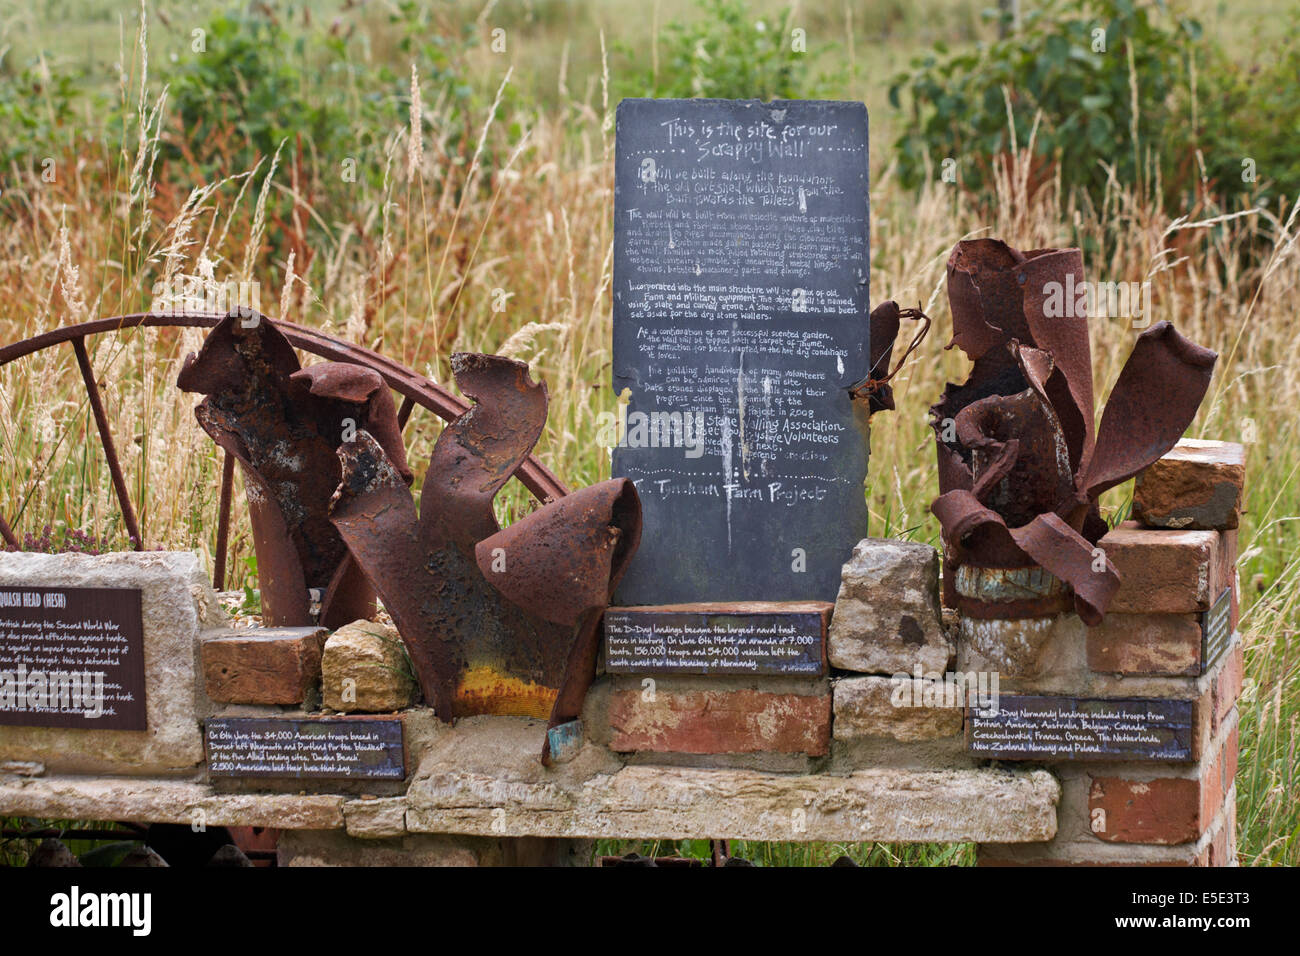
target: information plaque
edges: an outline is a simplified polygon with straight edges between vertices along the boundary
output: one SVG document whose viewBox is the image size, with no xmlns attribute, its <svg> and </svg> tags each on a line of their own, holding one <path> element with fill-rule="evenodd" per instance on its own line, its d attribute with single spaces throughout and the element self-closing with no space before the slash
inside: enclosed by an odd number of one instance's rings
<svg viewBox="0 0 1300 956">
<path fill-rule="evenodd" d="M 1160 699 L 1103 699 L 1048 696 L 1000 696 L 997 713 L 986 717 L 973 709 L 967 711 L 967 736 L 969 752 L 978 756 L 1004 760 L 1143 760 L 1176 762 L 1191 760 L 1193 701 Z"/>
<path fill-rule="evenodd" d="M 0 724 L 81 729 L 142 731 L 147 729 L 141 599 L 140 589 L 92 588 L 59 588 L 9 585 L 0 589 Z"/>
<path fill-rule="evenodd" d="M 205 721 L 208 770 L 213 777 L 279 777 L 301 779 L 342 779 L 401 780 L 406 778 L 402 720 L 396 719 L 357 717 L 331 718 L 213 718 Z"/>
<path fill-rule="evenodd" d="M 606 671 L 621 674 L 733 674 L 819 676 L 825 672 L 825 629 L 830 606 L 811 603 L 804 605 L 782 605 L 780 610 L 769 610 L 697 606 L 638 608 L 611 608 L 605 613 Z"/>
<path fill-rule="evenodd" d="M 868 376 L 868 130 L 864 104 L 843 102 L 625 99 L 617 111 L 613 285 L 613 386 L 625 398 L 613 446 L 613 474 L 635 482 L 644 514 L 640 548 L 618 589 L 617 603 L 629 605 L 724 601 L 835 601 L 843 565 L 868 529 L 863 487 L 867 465 L 865 409 L 849 393 Z"/>
</svg>

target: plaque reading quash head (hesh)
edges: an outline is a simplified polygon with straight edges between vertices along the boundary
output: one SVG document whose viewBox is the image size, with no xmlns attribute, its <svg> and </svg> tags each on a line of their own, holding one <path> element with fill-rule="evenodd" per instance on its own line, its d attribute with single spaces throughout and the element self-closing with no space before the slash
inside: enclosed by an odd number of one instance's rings
<svg viewBox="0 0 1300 956">
<path fill-rule="evenodd" d="M 847 391 L 867 377 L 869 279 L 867 113 L 862 103 L 630 99 L 618 105 L 616 141 L 613 380 L 616 393 L 628 390 L 613 456 L 613 474 L 635 481 L 643 507 L 642 547 L 618 590 L 617 601 L 630 605 L 712 601 L 835 600 L 843 563 L 868 530 L 863 488 L 867 464 L 866 413 Z"/>
</svg>

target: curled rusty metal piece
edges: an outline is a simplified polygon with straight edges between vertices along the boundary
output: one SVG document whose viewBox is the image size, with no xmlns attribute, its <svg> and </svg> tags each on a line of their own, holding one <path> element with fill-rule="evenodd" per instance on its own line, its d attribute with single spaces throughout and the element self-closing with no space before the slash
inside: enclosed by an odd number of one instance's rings
<svg viewBox="0 0 1300 956">
<path fill-rule="evenodd" d="M 1087 624 L 1099 624 L 1120 582 L 1118 571 L 1093 548 L 1107 529 L 1096 508 L 1101 493 L 1131 477 L 1171 449 L 1194 417 L 1210 381 L 1217 354 L 1183 338 L 1168 322 L 1159 322 L 1140 335 L 1106 405 L 1100 429 L 1095 427 L 1087 316 L 1068 290 L 1085 288 L 1081 253 L 1078 249 L 1017 251 L 998 239 L 959 242 L 948 262 L 948 288 L 954 328 L 951 342 L 975 363 L 967 382 L 949 385 L 930 413 L 938 450 L 940 495 L 932 505 L 945 541 L 945 599 L 971 617 L 1009 619 L 1053 614 L 1072 606 Z"/>
<path fill-rule="evenodd" d="M 331 518 L 362 570 L 381 597 L 408 649 L 425 697 L 442 721 L 480 713 L 548 718 L 550 727 L 577 717 L 595 670 L 599 619 L 640 540 L 640 505 L 633 485 L 624 478 L 607 481 L 550 502 L 502 531 L 491 508 L 495 495 L 526 458 L 544 428 L 547 410 L 546 389 L 530 379 L 526 365 L 502 357 L 459 354 L 451 360 L 459 386 L 476 403 L 440 433 L 424 482 L 419 512 L 396 466 L 378 440 L 364 430 L 338 448 L 343 474 L 331 506 Z"/>
<path fill-rule="evenodd" d="M 919 309 L 900 309 L 896 302 L 889 300 L 876 307 L 869 315 L 869 346 L 870 370 L 867 379 L 849 390 L 853 398 L 868 397 L 869 414 L 895 408 L 890 380 L 899 372 L 909 356 L 917 349 L 929 331 L 932 321 Z M 912 341 L 892 370 L 889 369 L 894 344 L 903 318 L 924 321 Z"/>
<path fill-rule="evenodd" d="M 243 469 L 259 572 L 264 621 L 271 626 L 312 625 L 309 588 L 322 591 L 321 623 L 332 628 L 374 614 L 374 593 L 351 561 L 344 542 L 329 520 L 328 506 L 341 475 L 335 450 L 346 428 L 368 428 L 385 437 L 409 481 L 391 396 L 377 371 L 345 363 L 325 363 L 303 371 L 289 341 L 272 322 L 257 313 L 233 311 L 212 329 L 199 352 L 188 356 L 177 382 L 181 389 L 206 395 L 194 411 L 201 426 Z"/>
</svg>

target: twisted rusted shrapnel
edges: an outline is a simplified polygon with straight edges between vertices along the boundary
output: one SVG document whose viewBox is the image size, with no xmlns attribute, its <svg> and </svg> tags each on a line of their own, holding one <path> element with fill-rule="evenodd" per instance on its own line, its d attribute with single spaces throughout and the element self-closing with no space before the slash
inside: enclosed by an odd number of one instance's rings
<svg viewBox="0 0 1300 956">
<path fill-rule="evenodd" d="M 321 622 L 334 627 L 372 610 L 375 590 L 383 594 L 411 651 L 426 698 L 444 720 L 474 712 L 549 717 L 552 726 L 577 718 L 595 669 L 599 619 L 640 538 L 640 508 L 633 485 L 621 479 L 572 493 L 530 454 L 546 420 L 547 395 L 520 363 L 488 356 L 456 355 L 452 365 L 473 406 L 380 354 L 254 312 L 238 309 L 229 313 L 138 313 L 64 327 L 0 348 L 0 366 L 63 342 L 73 343 L 93 406 L 98 388 L 83 344 L 86 336 L 147 326 L 212 328 L 200 352 L 188 358 L 177 384 L 206 395 L 195 411 L 200 423 L 226 452 L 218 542 L 224 553 L 234 462 L 239 462 L 248 492 L 267 623 L 311 623 L 308 588 L 323 590 Z M 415 516 L 401 431 L 416 404 L 452 421 L 436 444 L 418 520 Z M 514 476 L 543 502 L 542 508 L 502 531 L 492 515 L 492 498 Z M 104 415 L 96 417 L 127 525 L 134 530 L 134 514 Z M 294 347 L 331 360 L 301 369 Z M 0 515 L 0 537 L 14 548 L 18 538 Z M 394 516 L 366 509 L 393 502 Z M 368 535 L 365 523 L 395 534 Z M 405 527 L 391 519 L 399 512 L 412 519 Z M 359 542 L 355 557 L 348 549 L 347 535 Z M 396 410 L 389 388 L 404 396 Z M 220 587 L 222 553 L 215 576 Z"/>
<path fill-rule="evenodd" d="M 1102 492 L 1125 481 L 1170 450 L 1193 419 L 1208 386 L 1217 354 L 1185 339 L 1167 322 L 1156 323 L 1140 335 L 1095 428 L 1087 314 L 1061 298 L 1064 315 L 1048 315 L 1048 297 L 1084 287 L 1082 256 L 1078 249 L 1015 250 L 1000 240 L 980 239 L 958 243 L 948 263 L 948 289 L 954 328 L 950 347 L 959 347 L 975 364 L 966 383 L 949 385 L 930 413 L 937 443 L 940 493 L 931 508 L 940 521 L 945 555 L 945 599 L 970 618 L 1014 619 L 1052 615 L 1073 607 L 1087 624 L 1099 624 L 1120 583 L 1118 572 L 1094 547 L 1107 530 L 1096 503 Z"/>
<path fill-rule="evenodd" d="M 399 469 L 380 442 L 364 430 L 339 448 L 343 477 L 330 510 L 331 519 L 391 615 L 408 649 L 425 698 L 442 721 L 478 713 L 548 717 L 552 727 L 576 718 L 595 672 L 599 620 L 640 539 L 640 506 L 633 484 L 617 478 L 569 494 L 501 530 L 493 513 L 493 500 L 539 439 L 548 412 L 545 386 L 531 381 L 526 364 L 494 356 L 458 353 L 451 360 L 457 383 L 475 406 L 445 428 L 437 440 L 423 485 L 419 514 Z M 549 739 L 542 760 L 549 760 Z"/>
<path fill-rule="evenodd" d="M 377 372 L 389 389 L 403 397 L 397 414 L 399 426 L 404 427 L 417 405 L 449 421 L 464 413 L 469 405 L 438 384 L 379 353 L 326 335 L 318 330 L 279 320 L 269 320 L 293 347 L 327 360 L 356 364 Z M 98 379 L 82 356 L 85 340 L 101 334 L 130 332 L 140 328 L 213 328 L 226 319 L 226 314 L 191 310 L 169 310 L 111 316 L 57 328 L 0 347 L 0 367 L 47 349 L 71 343 L 76 354 L 88 395 L 92 401 L 98 390 Z M 106 418 L 96 415 L 96 423 L 125 525 L 137 549 L 144 547 L 143 535 L 135 526 L 134 509 L 125 480 L 119 480 L 122 471 Z M 223 470 L 213 582 L 218 591 L 224 589 L 226 554 L 235 458 L 227 454 Z M 532 455 L 518 468 L 517 477 L 530 492 L 544 503 L 568 495 L 568 488 Z M 15 551 L 21 547 L 18 537 L 4 516 L 0 514 L 0 538 Z"/>
<path fill-rule="evenodd" d="M 406 481 L 410 481 L 392 396 L 377 371 L 350 363 L 326 362 L 304 370 L 287 338 L 259 313 L 233 311 L 208 334 L 199 353 L 188 355 L 178 379 L 178 387 L 207 396 L 194 410 L 201 427 L 242 466 L 257 559 L 264 622 L 271 626 L 305 626 L 313 623 L 309 591 L 315 588 L 322 595 L 320 622 L 331 629 L 374 614 L 374 594 L 356 568 L 328 517 L 328 505 L 341 476 L 335 450 L 348 432 L 367 427 L 381 442 Z"/>
</svg>

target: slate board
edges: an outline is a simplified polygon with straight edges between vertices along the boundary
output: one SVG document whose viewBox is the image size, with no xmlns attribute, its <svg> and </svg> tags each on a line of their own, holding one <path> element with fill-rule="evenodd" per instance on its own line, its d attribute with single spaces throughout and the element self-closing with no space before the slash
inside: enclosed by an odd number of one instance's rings
<svg viewBox="0 0 1300 956">
<path fill-rule="evenodd" d="M 636 482 L 644 521 L 640 548 L 617 592 L 616 603 L 636 605 L 715 601 L 836 600 L 842 565 L 868 530 L 863 488 L 867 465 L 864 402 L 851 402 L 847 390 L 868 377 L 869 243 L 867 112 L 862 103 L 628 99 L 619 104 L 616 129 L 613 382 L 616 393 L 631 390 L 611 472 Z"/>
<path fill-rule="evenodd" d="M 718 610 L 645 610 L 634 608 L 610 608 L 604 616 L 606 647 L 605 671 L 618 674 L 769 675 L 820 676 L 825 673 L 825 611 L 812 609 L 775 611 Z"/>
<path fill-rule="evenodd" d="M 209 718 L 205 723 L 205 738 L 209 773 L 214 777 L 270 777 L 300 779 L 346 779 L 403 780 L 406 776 L 402 720 L 393 718 L 339 717 L 335 718 Z"/>
<path fill-rule="evenodd" d="M 0 587 L 0 725 L 142 731 L 147 729 L 141 594 L 140 589 L 17 587 Z"/>
<path fill-rule="evenodd" d="M 1140 699 L 1135 698 L 1115 699 L 1000 695 L 997 715 L 983 716 L 974 708 L 967 711 L 967 750 L 976 756 L 1005 760 L 1141 760 L 1179 762 L 1191 760 L 1193 700 Z"/>
</svg>

